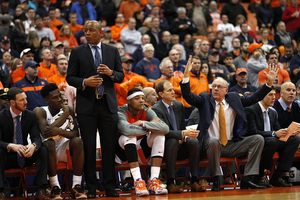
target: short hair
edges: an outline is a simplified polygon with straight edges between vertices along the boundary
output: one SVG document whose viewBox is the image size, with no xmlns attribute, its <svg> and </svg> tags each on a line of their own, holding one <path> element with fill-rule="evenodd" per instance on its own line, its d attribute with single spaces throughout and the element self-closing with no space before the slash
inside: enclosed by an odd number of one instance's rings
<svg viewBox="0 0 300 200">
<path fill-rule="evenodd" d="M 11 87 L 7 93 L 7 97 L 8 101 L 12 100 L 16 100 L 16 95 L 24 92 L 24 90 L 20 88 L 16 87 L 12 87 L 12 89 Z"/>
<path fill-rule="evenodd" d="M 268 53 L 266 56 L 266 60 L 269 60 L 269 57 L 272 55 L 276 55 L 277 56 L 275 52 L 270 52 L 272 53 Z"/>
<path fill-rule="evenodd" d="M 245 24 L 247 25 L 248 28 L 248 26 L 247 22 L 244 22 L 240 24 L 240 28 L 242 28 L 242 25 Z"/>
<path fill-rule="evenodd" d="M 42 20 L 41 16 L 38 14 L 36 15 L 35 16 L 34 22 L 35 21 L 39 20 L 38 19 Z"/>
<path fill-rule="evenodd" d="M 76 12 L 72 12 L 69 14 L 69 18 L 71 15 L 76 15 L 77 18 L 77 13 Z"/>
<path fill-rule="evenodd" d="M 284 45 L 284 48 L 293 48 L 294 50 L 294 45 L 292 43 L 288 43 Z"/>
<path fill-rule="evenodd" d="M 44 51 L 48 49 L 48 51 L 49 49 L 51 53 L 51 49 L 49 47 L 45 47 L 41 49 L 40 52 L 40 56 L 43 55 L 44 55 Z"/>
<path fill-rule="evenodd" d="M 43 19 L 47 17 L 51 18 L 50 17 L 49 14 L 46 14 L 42 16 L 42 20 Z"/>
<path fill-rule="evenodd" d="M 129 23 L 131 19 L 132 20 L 136 21 L 136 19 L 132 17 L 129 17 L 127 21 L 127 23 Z"/>
<path fill-rule="evenodd" d="M 224 81 L 226 89 L 227 87 L 228 89 L 229 84 L 224 78 L 220 77 L 216 77 L 216 78 L 213 82 L 217 81 L 215 80 L 220 80 Z"/>
<path fill-rule="evenodd" d="M 296 87 L 300 89 L 300 78 L 296 83 Z"/>
<path fill-rule="evenodd" d="M 142 92 L 142 90 L 138 88 L 134 88 L 130 89 L 127 93 L 127 97 L 136 92 Z"/>
<path fill-rule="evenodd" d="M 154 19 L 158 19 L 159 20 L 161 18 L 157 17 L 152 17 L 151 23 L 152 21 L 153 23 Z"/>
<path fill-rule="evenodd" d="M 170 61 L 172 60 L 166 59 L 162 61 L 159 66 L 160 70 L 162 70 L 164 66 L 165 63 L 168 62 L 173 63 Z M 173 65 L 174 64 L 172 64 L 172 65 Z"/>
<path fill-rule="evenodd" d="M 177 12 L 177 13 L 181 12 L 185 12 L 186 14 L 186 9 L 183 7 L 178 7 Z"/>
<path fill-rule="evenodd" d="M 167 80 L 161 80 L 163 81 L 159 81 L 156 86 L 156 92 L 161 99 L 161 95 L 160 97 L 159 92 L 163 92 L 164 90 L 164 85 L 166 82 L 170 82 Z"/>
<path fill-rule="evenodd" d="M 296 85 L 292 82 L 287 81 L 289 82 L 284 82 L 281 86 L 281 90 L 283 90 L 286 85 L 292 83 L 290 84 Z"/>
<path fill-rule="evenodd" d="M 233 58 L 233 54 L 231 53 L 227 53 L 223 56 L 223 60 L 229 57 Z"/>
<path fill-rule="evenodd" d="M 29 10 L 34 10 L 35 12 L 34 8 L 30 7 L 27 9 L 27 13 Z"/>
<path fill-rule="evenodd" d="M 196 59 L 201 61 L 201 58 L 199 56 L 195 55 L 191 57 L 193 58 L 191 59 Z"/>
<path fill-rule="evenodd" d="M 147 47 L 151 47 L 154 51 L 154 48 L 152 44 L 151 43 L 147 43 L 149 44 L 146 44 L 142 47 L 143 53 L 145 52 Z"/>
<path fill-rule="evenodd" d="M 46 96 L 48 96 L 50 92 L 57 90 L 59 90 L 56 84 L 54 83 L 48 83 L 50 84 L 46 84 L 41 90 L 40 93 L 41 95 L 44 99 L 48 97 Z"/>
<path fill-rule="evenodd" d="M 52 6 L 49 8 L 48 14 L 50 11 L 55 11 L 56 8 Z"/>
</svg>

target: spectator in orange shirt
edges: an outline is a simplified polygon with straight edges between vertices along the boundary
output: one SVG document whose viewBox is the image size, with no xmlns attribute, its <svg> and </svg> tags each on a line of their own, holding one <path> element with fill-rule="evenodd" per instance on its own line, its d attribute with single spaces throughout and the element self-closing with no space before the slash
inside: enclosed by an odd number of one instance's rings
<svg viewBox="0 0 300 200">
<path fill-rule="evenodd" d="M 51 63 L 52 58 L 53 60 L 53 55 L 50 49 L 46 47 L 47 48 L 43 48 L 40 53 L 40 56 L 42 60 L 39 67 L 38 66 L 38 71 L 40 71 L 44 73 L 45 79 L 50 78 L 53 74 L 49 72 L 52 71 L 56 71 L 56 65 Z"/>
<path fill-rule="evenodd" d="M 48 14 L 47 14 L 43 16 L 43 27 L 50 28 L 54 34 L 54 35 L 56 39 L 59 38 L 60 33 L 57 27 L 50 24 L 50 18 Z M 51 41 L 53 41 L 52 39 Z"/>
<path fill-rule="evenodd" d="M 116 18 L 115 21 L 116 22 L 114 26 L 111 27 L 111 33 L 113 40 L 120 42 L 121 39 L 120 38 L 122 29 L 126 28 L 127 27 L 129 26 L 125 23 L 124 15 L 121 13 L 119 13 Z"/>
<path fill-rule="evenodd" d="M 159 7 L 161 7 L 161 0 L 152 0 L 154 4 L 158 6 Z M 144 5 L 149 4 L 148 0 L 141 0 L 140 2 L 141 6 L 146 6 Z"/>
<path fill-rule="evenodd" d="M 126 22 L 129 19 L 127 18 L 133 17 L 134 12 L 135 12 L 141 9 L 140 4 L 138 3 L 134 0 L 129 0 L 121 2 L 119 9 L 119 13 L 122 13 L 124 15 L 125 19 Z"/>
<path fill-rule="evenodd" d="M 65 91 L 65 89 L 68 85 L 66 79 L 67 72 L 68 66 L 68 61 L 64 54 L 62 54 L 58 56 L 57 67 L 58 73 L 49 78 L 48 81 L 50 83 L 55 83 L 58 87 L 60 91 Z"/>
<path fill-rule="evenodd" d="M 70 49 L 74 49 L 73 48 L 78 46 L 77 40 L 76 39 L 73 35 L 71 31 L 69 26 L 67 25 L 63 25 L 60 31 L 60 37 L 56 40 L 60 41 L 64 41 L 65 40 L 69 42 L 70 44 Z"/>
<path fill-rule="evenodd" d="M 273 65 L 277 66 L 276 70 L 278 70 L 278 72 L 275 80 L 273 84 L 273 85 L 276 90 L 275 98 L 278 99 L 282 96 L 280 95 L 281 85 L 285 82 L 289 82 L 291 81 L 289 75 L 289 73 L 285 70 L 280 68 L 278 64 L 278 61 L 276 53 L 270 53 L 266 55 L 266 58 L 268 65 Z M 259 84 L 260 86 L 266 83 L 267 81 L 266 73 L 270 72 L 269 71 L 269 69 L 267 68 L 258 73 L 258 78 Z"/>
<path fill-rule="evenodd" d="M 29 48 L 25 48 L 20 54 L 20 58 L 23 64 L 23 66 L 15 70 L 10 74 L 11 76 L 11 85 L 12 85 L 16 82 L 24 78 L 25 76 L 24 64 L 28 61 L 30 60 L 34 60 L 34 56 L 33 51 Z M 43 79 L 45 78 L 44 74 L 40 71 L 38 71 L 38 77 Z"/>
<path fill-rule="evenodd" d="M 58 28 L 59 30 L 64 24 L 64 23 L 55 17 L 55 9 L 57 8 L 51 7 L 50 8 L 48 14 L 49 14 L 50 20 L 50 24 Z"/>
<path fill-rule="evenodd" d="M 69 19 L 70 23 L 68 24 L 70 28 L 73 35 L 75 35 L 75 34 L 83 29 L 83 26 L 78 24 L 77 23 L 77 15 L 74 11 L 74 13 L 70 13 L 69 15 Z"/>
</svg>

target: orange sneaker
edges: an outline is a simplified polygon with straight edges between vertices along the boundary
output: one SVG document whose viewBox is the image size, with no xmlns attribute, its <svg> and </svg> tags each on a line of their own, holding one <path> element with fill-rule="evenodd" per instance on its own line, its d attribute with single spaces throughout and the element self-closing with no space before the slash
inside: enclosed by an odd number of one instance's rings
<svg viewBox="0 0 300 200">
<path fill-rule="evenodd" d="M 137 197 L 138 196 L 144 196 L 149 195 L 149 193 L 146 187 L 146 185 L 145 181 L 141 179 L 137 179 L 134 183 L 134 185 Z"/>
<path fill-rule="evenodd" d="M 162 186 L 161 187 L 162 183 L 158 178 L 153 178 L 152 180 L 148 180 L 147 187 L 147 188 L 151 195 L 152 194 L 168 194 L 168 192 L 166 188 L 165 190 Z"/>
</svg>

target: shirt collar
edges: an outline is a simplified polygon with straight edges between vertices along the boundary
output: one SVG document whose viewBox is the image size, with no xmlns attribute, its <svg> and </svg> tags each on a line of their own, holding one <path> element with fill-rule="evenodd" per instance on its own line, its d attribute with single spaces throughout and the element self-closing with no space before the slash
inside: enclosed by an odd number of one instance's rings
<svg viewBox="0 0 300 200">
<path fill-rule="evenodd" d="M 13 112 L 10 106 L 10 112 L 12 116 L 13 120 L 16 116 L 19 116 Z M 22 116 L 22 112 L 18 115 L 21 117 Z"/>
<path fill-rule="evenodd" d="M 101 40 L 96 46 L 101 50 Z M 93 48 L 94 44 L 90 44 L 88 43 L 91 49 Z"/>
<path fill-rule="evenodd" d="M 167 109 L 168 109 L 170 105 L 166 103 L 162 100 L 163 103 Z M 172 101 L 171 106 L 173 106 L 173 102 Z"/>
<path fill-rule="evenodd" d="M 227 104 L 226 99 L 225 101 L 225 97 L 222 101 L 223 106 L 226 106 Z M 215 100 L 216 105 L 219 105 L 219 102 Z"/>
<path fill-rule="evenodd" d="M 260 101 L 259 104 L 259 105 L 263 113 L 266 111 L 268 111 L 269 108 L 265 109 L 265 108 L 261 103 Z"/>
<path fill-rule="evenodd" d="M 287 108 L 289 105 L 292 109 L 292 104 L 288 105 L 286 105 L 283 101 L 281 97 L 278 101 L 283 109 L 283 110 L 287 110 Z"/>
</svg>

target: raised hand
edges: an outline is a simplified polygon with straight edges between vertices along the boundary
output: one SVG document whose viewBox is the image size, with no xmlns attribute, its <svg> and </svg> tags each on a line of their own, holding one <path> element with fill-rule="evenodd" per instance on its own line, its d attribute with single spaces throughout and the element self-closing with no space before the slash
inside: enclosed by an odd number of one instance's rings
<svg viewBox="0 0 300 200">
<path fill-rule="evenodd" d="M 193 63 L 192 62 L 192 56 L 190 55 L 188 62 L 186 65 L 184 73 L 183 78 L 188 78 L 189 76 L 189 72 L 191 71 Z"/>
<path fill-rule="evenodd" d="M 269 72 L 268 75 L 265 71 L 264 73 L 265 73 L 267 78 L 268 78 L 267 84 L 270 86 L 272 85 L 275 80 L 277 76 L 278 70 L 279 72 L 279 67 L 273 63 L 268 65 Z"/>
</svg>

